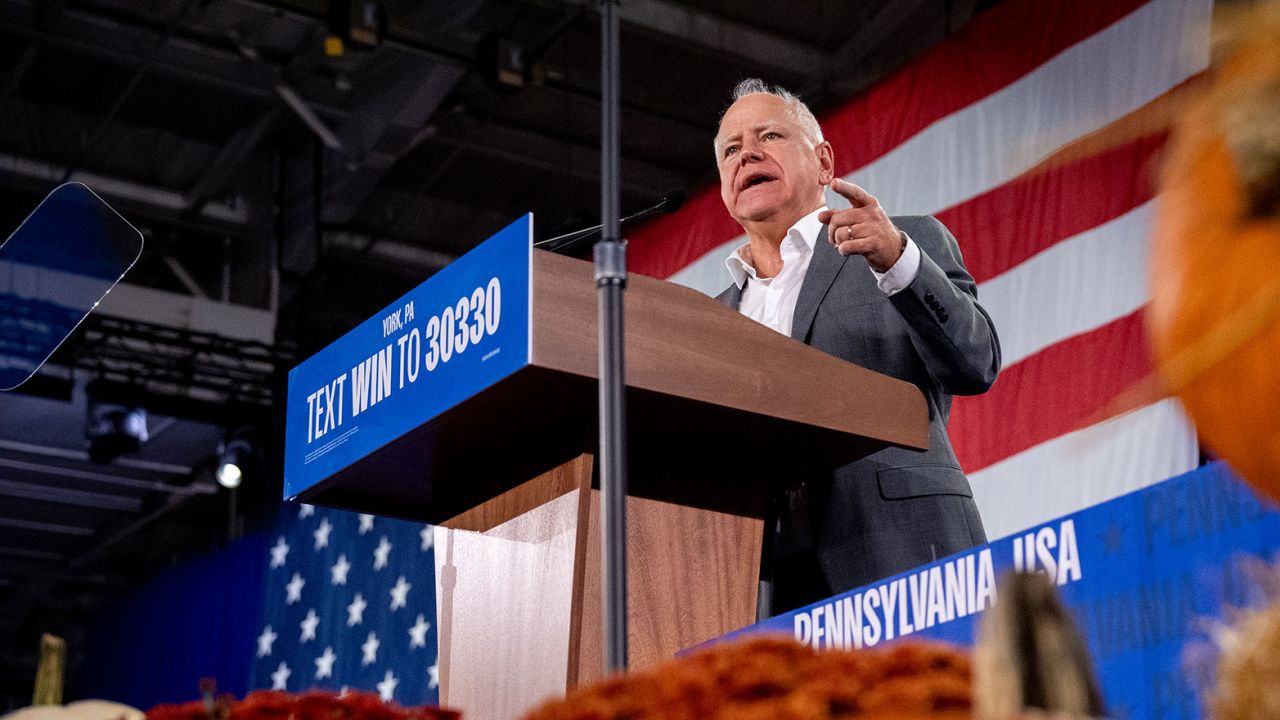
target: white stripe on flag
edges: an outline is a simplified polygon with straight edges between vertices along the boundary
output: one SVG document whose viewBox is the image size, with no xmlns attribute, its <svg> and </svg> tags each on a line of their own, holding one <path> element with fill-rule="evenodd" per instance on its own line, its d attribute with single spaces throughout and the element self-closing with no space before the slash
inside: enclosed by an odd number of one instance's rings
<svg viewBox="0 0 1280 720">
<path fill-rule="evenodd" d="M 725 260 L 734 249 L 747 241 L 745 233 L 715 248 L 667 279 L 672 282 L 689 287 L 712 296 L 717 295 L 731 284 L 731 277 L 725 265 Z"/>
<path fill-rule="evenodd" d="M 1013 84 L 962 110 L 941 119 L 880 158 L 846 177 L 869 190 L 891 214 L 933 214 L 1010 181 L 1062 146 L 1133 111 L 1205 68 L 1209 55 L 1207 28 L 1213 3 L 1209 0 L 1154 0 L 1119 21 L 1071 47 Z M 827 198 L 833 207 L 847 207 L 843 198 Z"/>
<path fill-rule="evenodd" d="M 1135 311 L 1146 303 L 1148 290 L 1146 282 L 1148 235 L 1155 201 L 1150 201 L 1115 219 L 1079 235 L 1064 240 L 1008 271 L 979 285 L 978 292 L 979 301 L 992 317 L 1001 341 L 1003 364 L 1005 368 L 1059 341 L 1099 327 Z"/>
<path fill-rule="evenodd" d="M 998 538 L 1142 488 L 1194 468 L 1199 460 L 1195 430 L 1177 401 L 1168 399 L 1046 442 L 969 475 L 988 537 Z"/>
</svg>

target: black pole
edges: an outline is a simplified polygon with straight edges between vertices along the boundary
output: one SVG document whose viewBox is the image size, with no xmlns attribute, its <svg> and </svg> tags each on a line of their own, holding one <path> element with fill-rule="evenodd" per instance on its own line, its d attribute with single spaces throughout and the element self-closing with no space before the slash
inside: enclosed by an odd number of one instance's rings
<svg viewBox="0 0 1280 720">
<path fill-rule="evenodd" d="M 626 670 L 628 657 L 627 615 L 626 498 L 627 494 L 626 429 L 624 370 L 624 295 L 627 273 L 624 243 L 619 232 L 619 41 L 618 0 L 600 0 L 602 44 L 602 94 L 601 183 L 602 237 L 595 247 L 595 276 L 599 301 L 599 399 L 600 477 L 602 512 L 603 615 L 606 672 Z"/>
</svg>

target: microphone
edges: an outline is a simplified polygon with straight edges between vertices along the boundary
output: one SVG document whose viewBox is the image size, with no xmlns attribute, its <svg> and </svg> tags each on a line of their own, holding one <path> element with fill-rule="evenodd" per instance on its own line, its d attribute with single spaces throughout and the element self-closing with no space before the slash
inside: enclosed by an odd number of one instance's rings
<svg viewBox="0 0 1280 720">
<path fill-rule="evenodd" d="M 685 200 L 685 192 L 678 190 L 673 190 L 661 196 L 657 202 L 651 206 L 626 216 L 619 220 L 619 227 L 649 217 L 660 214 L 668 214 L 674 212 L 680 208 Z M 596 233 L 602 229 L 602 223 L 539 241 L 534 243 L 534 247 L 539 247 L 551 252 L 559 252 L 566 251 L 579 241 Z"/>
</svg>

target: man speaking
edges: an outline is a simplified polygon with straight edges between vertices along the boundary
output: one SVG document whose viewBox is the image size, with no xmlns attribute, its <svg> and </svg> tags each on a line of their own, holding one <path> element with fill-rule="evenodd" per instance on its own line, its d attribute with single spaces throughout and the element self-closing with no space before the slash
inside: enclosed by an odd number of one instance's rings
<svg viewBox="0 0 1280 720">
<path fill-rule="evenodd" d="M 714 139 L 723 203 L 749 237 L 726 261 L 734 283 L 718 299 L 765 325 L 847 361 L 915 384 L 923 393 L 929 408 L 929 447 L 925 452 L 889 447 L 788 492 L 782 507 L 775 551 L 775 613 L 886 577 L 986 541 L 981 519 L 946 433 L 952 395 L 982 394 L 994 382 L 1000 366 L 1000 346 L 992 322 L 976 300 L 976 284 L 966 270 L 954 237 L 932 216 L 889 217 L 873 196 L 858 186 L 834 177 L 834 152 L 809 109 L 791 93 L 753 79 L 739 83 Z M 826 186 L 852 203 L 847 210 L 828 210 L 823 197 Z"/>
</svg>

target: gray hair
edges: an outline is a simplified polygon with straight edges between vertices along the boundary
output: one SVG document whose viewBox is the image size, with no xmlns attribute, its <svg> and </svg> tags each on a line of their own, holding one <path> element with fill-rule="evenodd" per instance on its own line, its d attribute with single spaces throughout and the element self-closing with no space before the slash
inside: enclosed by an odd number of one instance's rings
<svg viewBox="0 0 1280 720">
<path fill-rule="evenodd" d="M 747 78 L 737 84 L 731 94 L 732 101 L 736 102 L 744 97 L 754 94 L 767 94 L 780 98 L 785 104 L 793 119 L 813 144 L 818 145 L 825 141 L 820 125 L 807 105 L 793 93 L 780 86 L 769 84 L 758 78 Z"/>
</svg>

